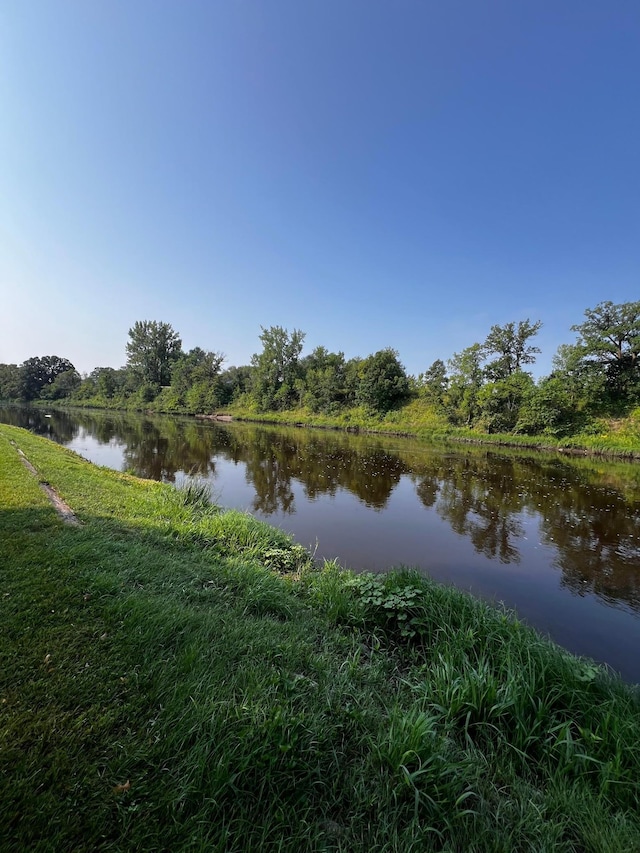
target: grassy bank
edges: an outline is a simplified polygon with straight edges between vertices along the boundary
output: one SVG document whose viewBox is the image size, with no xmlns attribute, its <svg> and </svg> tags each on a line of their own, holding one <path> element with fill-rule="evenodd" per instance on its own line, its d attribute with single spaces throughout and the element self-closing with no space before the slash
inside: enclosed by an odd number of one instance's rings
<svg viewBox="0 0 640 853">
<path fill-rule="evenodd" d="M 559 438 L 547 434 L 534 436 L 510 433 L 487 433 L 482 430 L 454 426 L 426 400 L 418 398 L 393 411 L 377 415 L 363 407 L 345 408 L 331 415 L 315 413 L 304 407 L 278 412 L 261 412 L 255 404 L 246 401 L 234 403 L 223 410 L 237 419 L 263 423 L 314 427 L 318 428 L 410 436 L 432 441 L 444 439 L 466 443 L 558 451 L 568 453 L 634 459 L 640 459 L 640 407 L 623 417 L 613 418 L 595 418 L 579 432 Z M 194 415 L 193 410 L 173 405 L 168 408 L 162 405 L 162 398 L 145 404 L 136 398 L 111 398 L 97 397 L 81 401 L 71 401 L 71 407 L 172 414 Z M 56 401 L 55 406 L 69 405 L 63 401 Z"/>
<path fill-rule="evenodd" d="M 0 425 L 0 849 L 10 851 L 424 851 L 627 851 L 640 849 L 640 696 L 606 672 L 555 647 L 502 612 L 402 571 L 381 578 L 352 576 L 331 563 L 319 568 L 284 534 L 241 513 L 216 510 L 197 486 L 180 490 L 98 468 L 63 449 L 16 428 Z M 82 526 L 65 526 L 37 483 L 45 479 L 75 511 Z M 14 441 L 38 470 L 38 479 L 22 466 Z"/>
<path fill-rule="evenodd" d="M 335 415 L 316 414 L 303 408 L 279 412 L 259 412 L 255 406 L 235 405 L 226 410 L 237 419 L 274 424 L 307 426 L 332 429 L 344 429 L 365 432 L 410 436 L 432 441 L 444 439 L 467 443 L 536 449 L 633 459 L 640 459 L 640 409 L 636 409 L 627 417 L 615 419 L 598 419 L 582 431 L 562 438 L 545 435 L 534 436 L 510 433 L 487 433 L 481 430 L 454 427 L 427 402 L 417 399 L 399 409 L 379 416 L 373 415 L 362 407 L 347 409 Z"/>
</svg>

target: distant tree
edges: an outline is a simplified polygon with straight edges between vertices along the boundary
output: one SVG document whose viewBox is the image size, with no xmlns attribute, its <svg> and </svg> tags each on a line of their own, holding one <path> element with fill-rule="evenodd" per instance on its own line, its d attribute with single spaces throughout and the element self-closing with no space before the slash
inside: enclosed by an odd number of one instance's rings
<svg viewBox="0 0 640 853">
<path fill-rule="evenodd" d="M 150 386 L 156 386 L 170 385 L 172 364 L 178 359 L 181 353 L 181 340 L 177 332 L 168 323 L 144 320 L 136 322 L 128 332 L 129 340 L 126 346 L 127 358 L 127 364 L 140 381 Z"/>
<path fill-rule="evenodd" d="M 482 368 L 483 354 L 483 347 L 477 342 L 458 353 L 454 353 L 448 364 L 450 377 L 447 398 L 450 419 L 455 423 L 471 425 L 479 415 L 478 394 L 483 382 L 483 372 Z"/>
<path fill-rule="evenodd" d="M 18 364 L 0 364 L 0 400 L 16 400 L 21 398 L 22 394 L 21 372 Z"/>
<path fill-rule="evenodd" d="M 220 406 L 226 406 L 250 390 L 253 368 L 247 365 L 245 366 L 231 366 L 222 372 L 219 377 L 220 393 Z"/>
<path fill-rule="evenodd" d="M 488 433 L 509 432 L 516 426 L 523 403 L 535 388 L 534 382 L 530 374 L 521 370 L 517 370 L 500 380 L 483 385 L 477 394 L 478 418 L 478 425 L 483 427 Z"/>
<path fill-rule="evenodd" d="M 540 353 L 540 348 L 527 343 L 536 334 L 542 326 L 541 322 L 532 323 L 527 319 L 516 324 L 512 321 L 504 326 L 493 325 L 482 347 L 484 356 L 497 355 L 497 357 L 488 363 L 484 368 L 486 377 L 493 382 L 505 379 L 521 369 L 523 365 L 535 363 L 535 356 Z"/>
<path fill-rule="evenodd" d="M 294 405 L 297 397 L 297 382 L 301 373 L 299 364 L 305 333 L 294 329 L 291 333 L 279 326 L 273 326 L 267 329 L 263 328 L 260 337 L 263 346 L 262 353 L 252 355 L 251 365 L 253 369 L 252 380 L 252 393 L 255 401 L 263 411 L 285 409 Z"/>
<path fill-rule="evenodd" d="M 584 350 L 579 344 L 561 344 L 553 358 L 552 362 L 554 374 L 559 374 L 566 377 L 577 377 L 584 368 Z"/>
<path fill-rule="evenodd" d="M 357 395 L 364 369 L 365 360 L 359 357 L 355 357 L 348 360 L 345 365 L 345 405 L 355 405 L 357 401 Z"/>
<path fill-rule="evenodd" d="M 115 369 L 110 367 L 96 367 L 88 377 L 94 382 L 95 393 L 108 399 L 112 398 L 122 386 L 125 380 L 124 371 Z"/>
<path fill-rule="evenodd" d="M 594 309 L 586 309 L 585 314 L 586 320 L 581 324 L 572 326 L 572 331 L 577 332 L 579 336 L 577 344 L 581 351 L 586 362 L 603 367 L 606 375 L 607 388 L 615 396 L 625 397 L 637 392 L 640 381 L 640 301 L 617 304 L 607 301 L 598 304 Z"/>
<path fill-rule="evenodd" d="M 301 361 L 303 401 L 313 412 L 333 412 L 343 404 L 347 395 L 346 386 L 346 364 L 343 352 L 332 353 L 322 346 L 317 346 L 312 353 Z"/>
<path fill-rule="evenodd" d="M 418 376 L 418 388 L 420 392 L 432 402 L 439 406 L 443 403 L 445 394 L 448 388 L 449 382 L 445 363 L 440 359 L 436 359 L 424 373 Z"/>
<path fill-rule="evenodd" d="M 95 381 L 91 378 L 91 374 L 83 376 L 80 384 L 77 389 L 74 390 L 73 396 L 74 400 L 81 402 L 92 398 L 96 396 L 96 386 Z"/>
<path fill-rule="evenodd" d="M 405 369 L 399 360 L 397 351 L 391 348 L 385 348 L 366 358 L 362 366 L 360 382 L 357 391 L 357 402 L 363 404 L 372 410 L 382 413 L 388 411 L 397 405 L 407 397 L 409 390 L 409 382 Z"/>
<path fill-rule="evenodd" d="M 53 384 L 57 376 L 68 371 L 75 371 L 74 365 L 67 359 L 53 355 L 53 356 L 34 357 L 27 360 L 20 366 L 21 397 L 25 400 L 30 401 L 40 397 L 44 388 Z"/>
<path fill-rule="evenodd" d="M 592 358 L 598 362 L 606 364 L 620 363 L 635 367 L 638 363 L 640 351 L 640 301 L 624 303 L 616 305 L 609 301 L 600 303 L 593 309 L 585 309 L 586 322 L 572 326 L 572 331 L 579 333 L 579 344 L 583 349 L 585 356 Z"/>
<path fill-rule="evenodd" d="M 552 360 L 553 370 L 550 378 L 556 379 L 562 382 L 565 392 L 570 397 L 573 408 L 597 407 L 603 404 L 607 398 L 606 387 L 607 381 L 605 365 L 586 358 L 584 349 L 581 344 L 561 344 Z"/>
<path fill-rule="evenodd" d="M 518 415 L 515 431 L 533 436 L 542 433 L 558 437 L 569 433 L 574 427 L 580 416 L 576 409 L 575 402 L 571 392 L 563 378 L 552 376 L 545 378 L 524 397 Z"/>
<path fill-rule="evenodd" d="M 70 397 L 77 390 L 81 383 L 81 378 L 78 372 L 74 369 L 61 372 L 57 375 L 52 383 L 43 387 L 40 395 L 42 399 L 58 400 Z"/>
<path fill-rule="evenodd" d="M 193 386 L 200 383 L 206 383 L 212 385 L 217 383 L 221 367 L 225 357 L 222 353 L 218 352 L 205 351 L 199 347 L 195 347 L 187 353 L 180 356 L 172 365 L 171 378 L 171 385 L 181 393 L 185 393 Z"/>
<path fill-rule="evenodd" d="M 194 413 L 214 411 L 220 403 L 220 369 L 224 359 L 224 354 L 217 352 L 205 351 L 198 346 L 177 358 L 172 367 L 171 387 L 163 390 L 155 402 L 163 406 L 164 410 L 171 411 L 186 407 L 187 411 Z"/>
</svg>

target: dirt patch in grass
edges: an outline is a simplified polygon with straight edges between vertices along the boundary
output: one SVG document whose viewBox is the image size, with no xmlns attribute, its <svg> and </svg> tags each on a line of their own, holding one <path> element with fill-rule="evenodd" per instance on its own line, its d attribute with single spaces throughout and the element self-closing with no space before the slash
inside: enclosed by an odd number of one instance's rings
<svg viewBox="0 0 640 853">
<path fill-rule="evenodd" d="M 50 502 L 62 520 L 67 524 L 74 526 L 80 526 L 81 523 L 70 507 L 47 481 L 42 480 L 37 470 L 14 441 L 9 442 L 15 447 L 23 464 L 38 480 L 40 486 L 47 496 Z"/>
</svg>

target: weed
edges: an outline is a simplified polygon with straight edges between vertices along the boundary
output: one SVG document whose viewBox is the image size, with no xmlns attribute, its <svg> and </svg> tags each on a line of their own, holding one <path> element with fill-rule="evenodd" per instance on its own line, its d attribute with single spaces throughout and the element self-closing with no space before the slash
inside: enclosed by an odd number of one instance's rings
<svg viewBox="0 0 640 853">
<path fill-rule="evenodd" d="M 199 510 L 204 510 L 210 507 L 212 502 L 212 494 L 210 484 L 205 480 L 195 477 L 186 477 L 182 482 L 173 489 L 171 496 L 177 505 L 187 506 Z"/>
<path fill-rule="evenodd" d="M 396 572 L 391 574 L 378 575 L 366 573 L 355 576 L 351 579 L 351 586 L 365 609 L 365 618 L 389 630 L 397 631 L 402 638 L 408 639 L 416 635 L 415 629 L 419 622 L 419 607 L 424 601 L 424 588 L 416 584 L 413 575 L 406 573 Z"/>
</svg>

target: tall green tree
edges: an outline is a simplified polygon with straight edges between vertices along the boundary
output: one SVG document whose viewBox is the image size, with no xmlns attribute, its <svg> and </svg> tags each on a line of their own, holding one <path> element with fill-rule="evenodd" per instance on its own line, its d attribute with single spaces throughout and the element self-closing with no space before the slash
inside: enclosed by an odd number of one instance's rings
<svg viewBox="0 0 640 853">
<path fill-rule="evenodd" d="M 586 359 L 583 347 L 577 343 L 560 345 L 552 360 L 553 370 L 550 378 L 559 380 L 562 384 L 566 394 L 568 394 L 574 409 L 582 409 L 602 405 L 607 399 L 605 366 L 590 359 Z"/>
<path fill-rule="evenodd" d="M 449 374 L 449 390 L 447 395 L 449 411 L 449 417 L 456 423 L 471 425 L 479 415 L 478 395 L 483 382 L 483 372 L 482 368 L 483 354 L 483 348 L 481 344 L 475 343 L 459 353 L 455 353 L 448 362 Z"/>
<path fill-rule="evenodd" d="M 93 381 L 96 393 L 105 398 L 110 399 L 121 390 L 126 381 L 126 370 L 122 369 L 118 370 L 110 367 L 97 367 L 91 373 L 88 378 Z"/>
<path fill-rule="evenodd" d="M 328 413 L 336 410 L 344 403 L 347 395 L 346 386 L 346 364 L 343 352 L 332 353 L 322 346 L 317 346 L 313 352 L 301 360 L 304 393 L 303 402 L 314 412 L 324 412 Z"/>
<path fill-rule="evenodd" d="M 362 366 L 360 382 L 357 391 L 357 402 L 363 404 L 372 410 L 382 413 L 390 410 L 407 398 L 409 391 L 409 381 L 404 366 L 400 363 L 397 351 L 391 348 L 385 348 L 366 358 Z"/>
<path fill-rule="evenodd" d="M 172 365 L 172 373 L 171 384 L 179 393 L 184 394 L 196 384 L 207 384 L 212 386 L 216 384 L 220 373 L 221 367 L 225 357 L 222 353 L 218 352 L 205 351 L 199 347 L 195 347 L 187 353 L 180 356 Z"/>
<path fill-rule="evenodd" d="M 357 356 L 347 360 L 345 367 L 345 406 L 355 405 L 357 401 L 357 393 L 362 377 L 365 360 Z"/>
<path fill-rule="evenodd" d="M 22 395 L 21 371 L 17 364 L 0 364 L 0 400 L 18 400 Z"/>
<path fill-rule="evenodd" d="M 536 387 L 530 373 L 520 370 L 516 370 L 505 378 L 483 385 L 477 394 L 478 418 L 478 425 L 482 426 L 488 433 L 507 432 L 513 430 L 517 423 L 522 405 Z"/>
<path fill-rule="evenodd" d="M 594 308 L 585 310 L 586 321 L 581 324 L 572 326 L 572 331 L 579 333 L 577 344 L 581 351 L 585 362 L 602 367 L 606 376 L 606 384 L 610 394 L 624 399 L 632 395 L 637 395 L 640 390 L 640 301 L 615 304 L 608 300 L 599 304 Z"/>
<path fill-rule="evenodd" d="M 516 432 L 532 435 L 543 433 L 557 437 L 565 435 L 572 431 L 581 418 L 581 413 L 577 410 L 571 388 L 564 378 L 552 375 L 541 380 L 539 384 L 526 393 L 518 412 L 518 418 L 514 428 Z"/>
<path fill-rule="evenodd" d="M 247 365 L 236 366 L 232 365 L 222 372 L 219 378 L 220 398 L 220 405 L 225 406 L 249 391 L 251 387 L 251 380 L 253 369 Z"/>
<path fill-rule="evenodd" d="M 140 382 L 158 386 L 169 385 L 171 380 L 171 366 L 179 357 L 181 353 L 182 342 L 177 332 L 168 323 L 144 320 L 136 322 L 128 332 L 129 340 L 126 346 L 127 358 L 127 365 L 138 378 Z"/>
<path fill-rule="evenodd" d="M 585 356 L 604 364 L 623 363 L 633 367 L 638 364 L 640 352 L 640 301 L 616 304 L 606 301 L 599 304 L 593 309 L 586 309 L 584 313 L 587 319 L 581 324 L 572 326 L 572 331 L 577 332 L 579 336 L 579 344 L 583 349 Z"/>
<path fill-rule="evenodd" d="M 170 402 L 174 406 L 186 406 L 187 410 L 193 413 L 208 412 L 216 409 L 220 403 L 221 393 L 219 377 L 221 366 L 224 360 L 224 354 L 217 352 L 205 351 L 198 346 L 186 354 L 182 354 L 172 367 L 172 380 L 166 402 Z"/>
<path fill-rule="evenodd" d="M 529 340 L 536 335 L 542 326 L 541 322 L 532 323 L 527 319 L 516 324 L 511 322 L 503 326 L 497 325 L 493 326 L 483 345 L 483 353 L 485 358 L 496 355 L 484 368 L 487 378 L 493 382 L 505 379 L 521 369 L 523 365 L 535 363 L 535 356 L 540 353 L 540 349 L 536 346 L 529 344 Z"/>
<path fill-rule="evenodd" d="M 28 401 L 39 398 L 46 387 L 52 385 L 59 375 L 68 371 L 75 371 L 74 365 L 67 359 L 52 355 L 53 356 L 34 357 L 27 360 L 20 366 L 21 397 Z"/>
<path fill-rule="evenodd" d="M 252 383 L 252 396 L 262 411 L 287 409 L 296 404 L 298 396 L 297 381 L 301 376 L 300 357 L 305 336 L 302 331 L 294 329 L 291 333 L 279 326 L 273 326 L 267 329 L 263 327 L 260 339 L 263 345 L 263 352 L 252 355 L 251 363 L 253 368 Z"/>
<path fill-rule="evenodd" d="M 440 359 L 436 359 L 426 371 L 418 376 L 418 389 L 430 402 L 435 403 L 438 407 L 442 406 L 449 384 L 449 380 L 445 363 Z"/>
<path fill-rule="evenodd" d="M 55 400 L 60 400 L 70 397 L 79 387 L 82 381 L 78 372 L 74 369 L 69 369 L 58 374 L 52 383 L 44 386 L 40 395 L 42 399 Z"/>
</svg>

